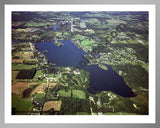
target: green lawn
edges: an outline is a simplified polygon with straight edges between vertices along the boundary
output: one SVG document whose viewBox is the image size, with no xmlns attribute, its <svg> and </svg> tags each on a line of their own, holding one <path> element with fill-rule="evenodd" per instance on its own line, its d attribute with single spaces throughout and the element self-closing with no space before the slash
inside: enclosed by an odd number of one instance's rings
<svg viewBox="0 0 160 128">
<path fill-rule="evenodd" d="M 66 92 L 65 90 L 61 90 L 57 92 L 60 96 L 69 97 L 71 96 L 71 90 L 69 90 Z"/>
<path fill-rule="evenodd" d="M 92 43 L 94 43 L 94 41 L 91 41 L 87 39 L 86 39 L 82 41 L 81 42 L 82 47 L 83 46 L 90 45 Z"/>
<path fill-rule="evenodd" d="M 149 67 L 148 64 L 144 63 L 146 64 L 142 64 L 142 67 L 148 72 L 149 71 Z"/>
<path fill-rule="evenodd" d="M 32 106 L 32 102 L 30 98 L 28 98 L 22 99 L 20 95 L 12 95 L 12 108 L 15 108 L 15 112 L 25 112 L 29 111 L 29 110 Z"/>
<path fill-rule="evenodd" d="M 104 70 L 108 70 L 108 67 L 105 65 L 101 64 L 97 65 L 102 69 Z"/>
<path fill-rule="evenodd" d="M 81 90 L 72 90 L 73 96 L 75 98 L 86 99 L 85 93 Z M 58 93 L 60 96 L 69 97 L 71 96 L 71 90 L 69 90 L 66 92 L 65 90 L 62 90 L 58 91 Z"/>
<path fill-rule="evenodd" d="M 56 32 L 56 36 L 59 37 L 63 36 L 62 35 L 62 32 Z"/>
<path fill-rule="evenodd" d="M 34 22 L 29 22 L 27 23 L 23 26 L 32 27 L 32 26 L 37 27 L 49 25 L 55 25 L 51 23 L 44 23 L 38 22 L 40 23 Z"/>
<path fill-rule="evenodd" d="M 91 24 L 98 24 L 99 26 L 100 22 L 98 19 L 95 18 L 91 18 L 87 21 Z"/>
<path fill-rule="evenodd" d="M 73 97 L 82 99 L 86 99 L 85 93 L 81 90 L 73 90 Z"/>
<path fill-rule="evenodd" d="M 38 70 L 37 72 L 36 70 L 36 73 L 34 77 L 34 79 L 38 79 L 38 78 L 40 75 L 43 76 L 42 70 Z"/>
<path fill-rule="evenodd" d="M 85 39 L 84 36 L 80 35 L 75 35 L 76 40 L 84 40 Z"/>
<path fill-rule="evenodd" d="M 38 94 L 34 94 L 35 98 L 35 100 L 40 99 L 42 99 L 44 97 L 44 93 L 36 93 Z"/>
<path fill-rule="evenodd" d="M 19 70 L 26 69 L 30 69 L 38 67 L 38 64 L 34 65 L 30 65 L 20 64 L 12 64 L 12 70 Z"/>
</svg>

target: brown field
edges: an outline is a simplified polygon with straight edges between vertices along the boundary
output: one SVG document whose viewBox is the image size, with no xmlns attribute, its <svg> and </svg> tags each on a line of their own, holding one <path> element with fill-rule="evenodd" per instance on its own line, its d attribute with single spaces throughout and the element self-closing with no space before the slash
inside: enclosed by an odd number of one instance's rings
<svg viewBox="0 0 160 128">
<path fill-rule="evenodd" d="M 56 88 L 54 87 L 58 84 L 56 83 L 49 83 L 49 88 Z"/>
<path fill-rule="evenodd" d="M 45 93 L 46 83 L 42 83 L 41 85 L 36 88 L 35 89 L 32 93 L 32 94 L 39 93 Z"/>
<path fill-rule="evenodd" d="M 36 59 L 28 59 L 26 60 L 33 61 L 34 61 L 35 63 Z"/>
<path fill-rule="evenodd" d="M 21 56 L 25 59 L 29 58 L 33 56 L 34 56 L 33 52 L 22 52 L 20 53 L 16 53 L 15 56 Z"/>
<path fill-rule="evenodd" d="M 28 28 L 24 29 L 16 29 L 17 32 L 33 32 L 39 30 L 38 28 Z"/>
<path fill-rule="evenodd" d="M 20 71 L 12 71 L 12 80 L 13 82 L 16 78 L 19 72 Z"/>
<path fill-rule="evenodd" d="M 60 111 L 61 106 L 62 102 L 60 101 L 47 101 L 49 102 L 45 102 L 43 109 L 43 111 L 48 111 L 53 108 L 54 108 L 54 111 Z"/>
<path fill-rule="evenodd" d="M 68 83 L 58 83 L 62 86 L 68 86 Z"/>
<path fill-rule="evenodd" d="M 28 88 L 30 85 L 35 85 L 39 83 L 35 83 L 29 82 L 31 83 L 23 82 L 15 82 L 17 83 L 13 83 L 12 86 L 12 94 L 22 94 L 24 90 Z"/>
<path fill-rule="evenodd" d="M 25 59 L 12 59 L 12 63 L 23 63 L 23 60 Z"/>
</svg>

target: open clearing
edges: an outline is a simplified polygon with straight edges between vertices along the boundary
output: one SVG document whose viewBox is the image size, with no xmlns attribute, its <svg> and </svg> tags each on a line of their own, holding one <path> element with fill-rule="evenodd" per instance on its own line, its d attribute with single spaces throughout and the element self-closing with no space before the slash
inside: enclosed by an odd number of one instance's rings
<svg viewBox="0 0 160 128">
<path fill-rule="evenodd" d="M 28 69 L 37 68 L 38 66 L 38 64 L 34 65 L 30 65 L 22 64 L 12 64 L 12 71 L 15 70 L 19 70 Z"/>
<path fill-rule="evenodd" d="M 25 59 L 12 59 L 12 63 L 23 63 L 23 60 Z"/>
<path fill-rule="evenodd" d="M 40 75 L 42 78 L 43 76 L 42 70 L 37 70 L 34 76 L 34 79 L 38 79 Z"/>
<path fill-rule="evenodd" d="M 37 60 L 35 59 L 26 59 L 29 61 L 35 62 Z"/>
<path fill-rule="evenodd" d="M 82 99 L 86 99 L 85 93 L 81 90 L 73 90 L 73 97 Z"/>
<path fill-rule="evenodd" d="M 20 53 L 16 53 L 15 56 L 22 57 L 18 59 L 13 59 L 12 57 L 12 63 L 23 63 L 24 60 L 26 60 L 34 62 L 37 60 L 32 57 L 34 56 L 33 52 L 18 52 Z"/>
<path fill-rule="evenodd" d="M 32 53 L 34 52 L 18 52 L 20 53 L 16 53 L 15 56 L 21 56 L 25 59 L 30 58 L 35 55 Z"/>
<path fill-rule="evenodd" d="M 31 85 L 35 85 L 39 83 L 33 83 L 29 82 L 31 83 L 23 82 L 17 82 L 13 84 L 12 87 L 12 94 L 22 94 L 25 89 L 26 89 Z"/>
<path fill-rule="evenodd" d="M 52 89 L 59 85 L 62 86 L 68 86 L 68 83 L 49 83 L 49 88 L 53 88 Z"/>
<path fill-rule="evenodd" d="M 72 90 L 73 96 L 75 98 L 86 99 L 85 93 L 81 90 Z M 59 90 L 57 93 L 61 96 L 67 97 L 71 97 L 71 90 L 66 91 L 64 90 Z"/>
<path fill-rule="evenodd" d="M 60 101 L 49 101 L 45 103 L 43 109 L 43 111 L 48 111 L 53 108 L 54 108 L 54 111 L 60 111 L 61 106 L 62 102 Z"/>
<path fill-rule="evenodd" d="M 66 91 L 64 90 L 59 90 L 57 93 L 61 96 L 67 97 L 71 97 L 71 90 Z"/>
<path fill-rule="evenodd" d="M 35 89 L 32 93 L 32 94 L 39 93 L 45 93 L 46 83 L 42 83 L 41 85 L 36 88 Z"/>
<path fill-rule="evenodd" d="M 54 89 L 57 84 L 58 83 L 49 83 L 49 88 L 53 89 L 53 87 Z"/>
<path fill-rule="evenodd" d="M 20 95 L 12 95 L 12 108 L 16 108 L 15 109 L 13 113 L 16 115 L 21 112 L 22 114 L 20 115 L 26 115 L 26 112 L 29 111 L 32 106 L 32 100 L 31 102 L 30 98 L 28 98 L 22 99 Z"/>
</svg>

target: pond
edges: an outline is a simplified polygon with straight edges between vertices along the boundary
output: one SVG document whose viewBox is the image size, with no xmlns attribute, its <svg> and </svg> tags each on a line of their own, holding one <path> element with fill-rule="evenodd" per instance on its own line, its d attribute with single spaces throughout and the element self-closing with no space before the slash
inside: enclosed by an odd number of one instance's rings
<svg viewBox="0 0 160 128">
<path fill-rule="evenodd" d="M 85 66 L 82 66 L 82 68 L 90 73 L 90 88 L 88 88 L 88 91 L 91 93 L 96 93 L 102 91 L 111 91 L 121 96 L 126 97 L 132 97 L 136 95 L 132 92 L 132 91 L 126 84 L 124 81 L 123 77 L 122 77 L 114 71 L 110 65 L 107 65 L 108 69 L 109 70 L 104 70 L 98 67 L 100 66 L 96 65 L 87 65 L 88 61 L 87 62 L 85 58 L 83 58 L 83 56 L 88 53 L 85 52 L 81 49 L 77 48 L 75 44 L 72 42 L 68 40 L 61 40 L 58 42 L 62 42 L 64 45 L 60 47 L 57 46 L 53 44 L 55 42 L 53 41 L 49 42 L 45 42 L 37 43 L 35 45 L 38 49 L 41 52 L 45 50 L 49 51 L 46 53 L 44 53 L 47 57 L 50 63 L 56 63 L 57 66 L 66 66 L 64 67 L 72 66 L 77 67 L 81 62 L 85 62 Z"/>
</svg>

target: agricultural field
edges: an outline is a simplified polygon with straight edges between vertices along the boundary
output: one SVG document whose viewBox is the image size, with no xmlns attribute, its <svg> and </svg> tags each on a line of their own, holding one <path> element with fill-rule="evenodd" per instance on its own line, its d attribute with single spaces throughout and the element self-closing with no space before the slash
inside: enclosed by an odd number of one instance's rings
<svg viewBox="0 0 160 128">
<path fill-rule="evenodd" d="M 54 109 L 54 111 L 60 111 L 62 102 L 60 101 L 47 101 L 49 102 L 45 102 L 43 109 L 44 113 L 46 111 L 52 110 L 50 109 Z"/>
<path fill-rule="evenodd" d="M 34 56 L 33 52 L 19 52 L 15 54 L 15 56 L 22 57 L 24 59 L 28 59 L 34 57 Z"/>
<path fill-rule="evenodd" d="M 12 95 L 12 114 L 17 115 L 26 115 L 28 111 L 29 112 L 31 110 L 32 106 L 32 100 L 31 102 L 30 98 L 28 98 L 22 99 L 20 95 Z"/>
<path fill-rule="evenodd" d="M 39 67 L 38 66 L 36 63 L 36 65 L 32 65 L 20 64 L 12 64 L 12 70 L 20 70 L 31 69 Z"/>
<path fill-rule="evenodd" d="M 23 63 L 24 59 L 12 59 L 12 63 Z"/>
<path fill-rule="evenodd" d="M 16 78 L 17 79 L 33 79 L 34 76 L 36 72 L 36 70 L 37 69 L 34 68 L 30 69 L 20 70 Z"/>
<path fill-rule="evenodd" d="M 71 96 L 71 90 L 65 91 L 66 90 L 61 90 L 57 92 L 60 96 L 69 97 Z"/>
<path fill-rule="evenodd" d="M 57 83 L 49 83 L 49 88 L 48 86 L 49 90 L 51 88 L 52 89 L 56 87 L 57 85 Z"/>
<path fill-rule="evenodd" d="M 22 95 L 25 89 L 29 88 L 30 86 L 37 85 L 37 83 L 33 83 L 29 82 L 30 83 L 26 82 L 17 82 L 13 84 L 12 87 L 12 94 L 17 94 Z"/>
<path fill-rule="evenodd" d="M 31 94 L 40 93 L 45 93 L 46 85 L 46 83 L 43 83 L 37 87 L 33 90 Z"/>
<path fill-rule="evenodd" d="M 86 99 L 85 93 L 81 90 L 72 90 L 73 92 L 73 97 L 81 99 Z"/>
<path fill-rule="evenodd" d="M 12 71 L 12 81 L 15 81 L 17 76 L 19 72 L 20 71 Z"/>
</svg>

